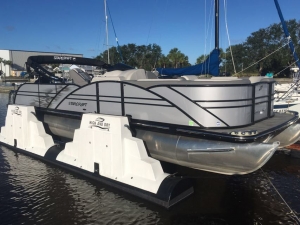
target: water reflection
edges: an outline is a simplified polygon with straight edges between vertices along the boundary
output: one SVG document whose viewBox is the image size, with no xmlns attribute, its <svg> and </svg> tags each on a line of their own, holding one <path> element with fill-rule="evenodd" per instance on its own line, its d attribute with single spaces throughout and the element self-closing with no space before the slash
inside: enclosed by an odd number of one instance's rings
<svg viewBox="0 0 300 225">
<path fill-rule="evenodd" d="M 283 202 L 268 180 L 270 179 L 289 205 L 299 216 L 300 208 L 299 200 L 300 184 L 300 160 L 281 154 L 277 154 L 263 167 L 263 171 L 259 171 L 245 176 L 226 176 L 177 167 L 182 175 L 192 176 L 195 180 L 195 187 L 196 193 L 181 203 L 168 210 L 136 198 L 96 182 L 21 154 L 17 154 L 11 150 L 1 147 L 0 152 L 0 214 L 1 224 L 212 224 L 216 225 L 231 224 L 297 224 L 288 208 Z M 4 124 L 7 96 L 6 94 L 0 94 L 0 125 Z"/>
</svg>

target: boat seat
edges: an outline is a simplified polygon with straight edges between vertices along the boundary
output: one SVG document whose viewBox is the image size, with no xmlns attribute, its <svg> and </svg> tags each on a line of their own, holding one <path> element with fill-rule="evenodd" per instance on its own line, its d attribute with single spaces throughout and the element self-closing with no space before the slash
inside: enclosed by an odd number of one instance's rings
<svg viewBox="0 0 300 225">
<path fill-rule="evenodd" d="M 231 80 L 237 80 L 240 78 L 236 77 L 211 77 L 211 80 L 222 80 L 226 81 Z"/>
<path fill-rule="evenodd" d="M 186 80 L 194 80 L 198 79 L 198 76 L 194 75 L 184 75 L 186 76 L 182 76 L 180 77 Z"/>
<path fill-rule="evenodd" d="M 178 81 L 183 81 L 183 79 L 178 78 L 176 79 L 139 79 L 136 81 L 152 81 L 159 82 L 163 83 L 163 82 Z"/>
<path fill-rule="evenodd" d="M 253 76 L 249 77 L 249 79 L 251 83 L 266 82 L 272 82 L 275 80 L 272 78 L 267 78 L 263 76 Z"/>
<path fill-rule="evenodd" d="M 79 68 L 75 68 L 69 71 L 69 76 L 72 81 L 72 83 L 76 84 L 80 86 L 82 86 L 88 84 L 91 80 L 91 78 L 88 73 L 87 73 Z"/>
<path fill-rule="evenodd" d="M 143 79 L 147 79 L 145 70 L 143 69 L 133 69 L 131 70 L 122 71 L 121 73 L 121 76 L 123 76 L 125 80 L 134 80 Z"/>
<path fill-rule="evenodd" d="M 94 77 L 91 82 L 103 81 L 107 80 L 111 80 L 120 81 L 124 80 L 124 77 L 120 76 L 113 76 L 115 77 L 111 76 L 107 77 L 106 76 L 102 76 L 100 77 Z"/>
<path fill-rule="evenodd" d="M 245 79 L 223 79 L 225 80 L 219 79 L 195 79 L 197 80 L 193 80 L 200 83 L 204 85 L 212 85 L 227 84 L 225 85 L 234 84 L 250 84 L 251 82 L 249 80 Z"/>
<path fill-rule="evenodd" d="M 155 73 L 148 71 L 146 71 L 146 78 L 151 79 L 157 79 L 157 75 Z"/>
<path fill-rule="evenodd" d="M 134 80 L 143 79 L 147 79 L 146 75 L 145 70 L 141 69 L 133 69 L 124 71 L 119 70 L 115 70 L 113 71 L 107 72 L 100 77 L 95 77 L 92 81 L 92 82 L 104 80 L 120 80 L 118 81 L 125 80 Z"/>
</svg>

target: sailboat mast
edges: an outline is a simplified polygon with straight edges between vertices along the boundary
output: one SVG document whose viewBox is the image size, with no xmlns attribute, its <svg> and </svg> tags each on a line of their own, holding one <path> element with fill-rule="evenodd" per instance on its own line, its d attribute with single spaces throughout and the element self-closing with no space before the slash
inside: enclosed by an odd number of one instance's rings
<svg viewBox="0 0 300 225">
<path fill-rule="evenodd" d="M 219 54 L 220 54 L 219 47 L 219 0 L 215 0 L 215 50 L 217 50 L 218 54 L 218 58 L 220 57 Z M 219 64 L 217 70 L 217 74 L 219 77 L 220 71 Z"/>
<path fill-rule="evenodd" d="M 108 8 L 108 4 L 107 7 L 110 18 L 112 25 L 112 26 L 115 36 L 117 44 L 117 51 L 119 54 L 121 59 L 121 63 L 124 63 L 120 47 L 117 36 L 113 22 L 109 7 Z"/>
<path fill-rule="evenodd" d="M 279 16 L 281 21 L 284 32 L 286 37 L 289 41 L 289 46 L 292 54 L 295 60 L 298 67 L 299 68 L 300 68 L 300 64 L 298 56 L 296 52 L 295 53 L 295 49 L 293 43 L 291 39 L 291 37 L 287 28 L 287 26 L 283 17 L 279 4 L 277 0 L 274 0 L 278 13 Z"/>
<path fill-rule="evenodd" d="M 215 0 L 215 49 L 219 49 L 219 0 Z"/>
<path fill-rule="evenodd" d="M 106 43 L 108 58 L 107 63 L 110 64 L 109 47 L 108 42 L 108 24 L 107 20 L 108 22 L 107 11 L 106 0 L 104 0 L 105 14 L 106 29 Z"/>
</svg>

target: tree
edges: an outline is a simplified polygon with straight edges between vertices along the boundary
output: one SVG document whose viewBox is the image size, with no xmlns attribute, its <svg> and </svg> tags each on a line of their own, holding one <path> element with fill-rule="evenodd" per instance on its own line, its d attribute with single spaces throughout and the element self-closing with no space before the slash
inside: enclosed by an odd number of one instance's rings
<svg viewBox="0 0 300 225">
<path fill-rule="evenodd" d="M 275 73 L 290 65 L 295 61 L 291 56 L 290 50 L 288 46 L 281 48 L 287 41 L 282 30 L 280 23 L 270 25 L 269 27 L 260 29 L 249 36 L 244 43 L 231 46 L 235 66 L 237 73 L 246 68 L 247 68 L 246 73 L 255 73 L 263 75 L 267 72 L 273 72 Z M 171 68 L 185 67 L 190 65 L 188 57 L 177 48 L 172 48 L 166 56 L 162 54 L 161 47 L 156 44 L 142 45 L 130 44 L 119 46 L 123 57 L 124 63 L 133 67 L 149 70 L 153 69 L 154 67 Z M 230 54 L 230 48 L 227 48 L 225 52 L 220 48 L 220 70 L 232 73 L 233 75 L 234 71 L 232 58 Z M 296 45 L 296 52 L 300 52 L 300 27 L 300 23 L 295 20 L 291 20 L 286 22 L 293 41 Z M 115 64 L 121 62 L 121 58 L 117 48 L 112 46 L 109 50 L 111 64 Z M 104 51 L 95 58 L 107 62 L 107 50 Z M 203 62 L 207 57 L 207 55 L 202 55 L 197 58 L 197 64 Z M 276 51 L 280 48 L 280 51 Z M 284 71 L 288 72 L 288 69 Z"/>
<path fill-rule="evenodd" d="M 171 67 L 170 61 L 169 58 L 164 55 L 162 55 L 158 60 L 157 67 L 160 68 L 166 68 Z"/>
<path fill-rule="evenodd" d="M 232 73 L 233 74 L 236 72 L 243 70 L 248 61 L 247 60 L 247 52 L 245 47 L 244 44 L 239 44 L 231 46 L 231 48 L 232 54 L 234 58 L 234 64 L 233 63 L 230 51 L 230 47 L 226 49 L 226 55 L 224 51 L 221 55 L 222 61 L 222 62 L 220 70 L 223 71 L 227 71 Z M 235 69 L 234 71 L 234 66 L 235 64 Z"/>
<path fill-rule="evenodd" d="M 144 57 L 142 61 L 141 67 L 146 69 L 147 70 L 151 70 L 156 67 L 157 62 L 162 56 L 162 51 L 160 46 L 156 44 L 149 44 L 146 48 L 146 52 L 144 53 Z"/>
<path fill-rule="evenodd" d="M 272 72 L 276 73 L 282 70 L 286 67 L 290 65 L 294 60 L 291 56 L 290 50 L 287 45 L 283 48 L 282 48 L 287 42 L 285 37 L 280 23 L 276 24 L 273 24 L 266 28 L 259 29 L 258 31 L 254 32 L 248 37 L 244 43 L 230 46 L 232 51 L 237 72 L 238 72 L 245 68 L 249 68 L 244 72 L 253 73 L 257 73 L 263 75 L 268 72 Z M 287 21 L 287 26 L 294 44 L 300 43 L 300 24 L 295 20 Z M 226 67 L 230 72 L 234 72 L 233 63 L 231 57 L 226 57 L 226 59 L 221 55 L 223 62 L 221 67 L 227 66 Z M 296 44 L 296 52 L 299 52 L 300 48 Z M 231 51 L 229 47 L 226 51 L 227 52 Z M 288 68 L 285 72 L 289 72 Z"/>
<path fill-rule="evenodd" d="M 222 48 L 219 49 L 220 53 L 220 58 L 219 58 L 221 66 L 226 60 L 226 55 L 223 50 Z M 210 55 L 200 55 L 196 60 L 196 64 L 200 64 L 204 62 L 209 56 Z"/>
<path fill-rule="evenodd" d="M 209 55 L 203 55 L 199 56 L 196 60 L 196 64 L 198 64 L 203 63 L 208 56 Z"/>
<path fill-rule="evenodd" d="M 120 47 L 121 52 L 123 59 L 123 63 L 124 63 L 133 67 L 139 68 L 143 68 L 147 70 L 152 70 L 155 66 L 157 62 L 162 55 L 160 46 L 156 44 L 142 45 L 131 44 L 133 43 L 121 46 Z M 110 56 L 110 60 L 111 64 L 121 63 L 121 58 L 119 52 L 118 52 L 116 47 L 111 47 L 110 49 L 109 47 Z M 107 57 L 108 53 L 106 49 L 105 51 L 96 57 L 96 59 L 106 62 L 107 62 Z"/>
<path fill-rule="evenodd" d="M 116 47 L 111 47 L 110 49 L 109 47 L 110 62 L 111 64 L 115 64 L 119 62 L 121 62 L 121 58 L 118 53 Z M 104 62 L 108 63 L 108 51 L 106 50 L 94 58 L 100 60 Z"/>
<path fill-rule="evenodd" d="M 188 61 L 188 56 L 184 55 L 178 48 L 174 48 L 170 50 L 168 55 L 167 56 L 167 57 L 172 64 L 172 67 L 175 68 L 188 66 L 191 64 Z"/>
</svg>

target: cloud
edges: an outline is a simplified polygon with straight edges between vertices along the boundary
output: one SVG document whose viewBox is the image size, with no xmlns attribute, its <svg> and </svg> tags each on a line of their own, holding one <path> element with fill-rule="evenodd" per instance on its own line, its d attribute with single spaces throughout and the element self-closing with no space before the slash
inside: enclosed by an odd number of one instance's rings
<svg viewBox="0 0 300 225">
<path fill-rule="evenodd" d="M 15 30 L 15 27 L 10 25 L 6 26 L 5 27 L 5 28 L 7 31 L 11 31 Z"/>
</svg>

